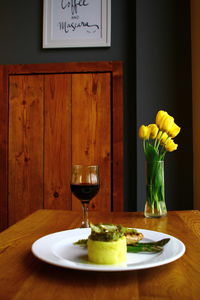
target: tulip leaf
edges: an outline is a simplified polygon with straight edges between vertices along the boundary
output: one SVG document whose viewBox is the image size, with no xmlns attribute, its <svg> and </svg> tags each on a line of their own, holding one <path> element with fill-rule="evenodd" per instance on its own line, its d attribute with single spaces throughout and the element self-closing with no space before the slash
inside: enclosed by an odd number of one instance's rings
<svg viewBox="0 0 200 300">
<path fill-rule="evenodd" d="M 158 150 L 154 148 L 152 144 L 148 143 L 146 143 L 145 148 L 145 154 L 147 161 L 158 161 L 159 159 L 159 154 Z"/>
</svg>

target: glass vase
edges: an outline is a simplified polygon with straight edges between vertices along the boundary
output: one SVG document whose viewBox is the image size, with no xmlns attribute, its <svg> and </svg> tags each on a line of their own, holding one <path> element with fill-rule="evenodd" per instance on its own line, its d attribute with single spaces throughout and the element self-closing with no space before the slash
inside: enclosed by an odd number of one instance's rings
<svg viewBox="0 0 200 300">
<path fill-rule="evenodd" d="M 168 215 L 167 214 L 167 210 L 165 200 L 165 190 L 164 169 L 164 161 L 146 161 L 146 200 L 144 212 L 145 217 L 152 218 L 157 218 Z"/>
</svg>

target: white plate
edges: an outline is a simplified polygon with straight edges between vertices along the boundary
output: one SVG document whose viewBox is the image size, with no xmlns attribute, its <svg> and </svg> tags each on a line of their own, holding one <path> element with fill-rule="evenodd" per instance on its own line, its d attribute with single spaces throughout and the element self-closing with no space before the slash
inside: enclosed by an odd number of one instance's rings
<svg viewBox="0 0 200 300">
<path fill-rule="evenodd" d="M 136 229 L 143 234 L 144 236 L 143 242 L 154 241 L 160 240 L 166 238 L 170 238 L 170 240 L 164 247 L 162 252 L 154 254 L 150 253 L 146 254 L 140 253 L 127 253 L 127 262 L 119 265 L 100 265 L 89 262 L 87 258 L 87 249 L 82 248 L 73 244 L 76 240 L 87 238 L 90 233 L 90 228 L 81 229 L 77 229 L 67 230 L 47 235 L 34 242 L 32 246 L 32 251 L 35 256 L 45 262 L 58 266 L 74 269 L 92 271 L 124 271 L 144 269 L 158 266 L 166 264 L 176 260 L 184 254 L 185 250 L 185 245 L 178 239 L 170 235 L 159 232 L 141 229 Z"/>
</svg>

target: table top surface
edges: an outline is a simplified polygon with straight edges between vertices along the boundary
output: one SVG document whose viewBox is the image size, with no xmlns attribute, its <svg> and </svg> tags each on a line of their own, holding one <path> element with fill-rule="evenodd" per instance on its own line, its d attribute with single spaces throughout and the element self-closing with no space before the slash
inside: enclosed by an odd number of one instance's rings
<svg viewBox="0 0 200 300">
<path fill-rule="evenodd" d="M 177 260 L 165 265 L 152 268 L 125 272 L 96 272 L 75 270 L 56 266 L 43 262 L 34 256 L 31 251 L 32 244 L 39 238 L 48 234 L 79 227 L 82 215 L 78 212 L 55 210 L 39 210 L 26 218 L 0 233 L 0 264 L 1 268 L 0 277 L 0 299 L 71 299 L 99 299 L 140 299 L 144 300 L 157 299 L 199 299 L 200 289 L 200 212 L 196 210 L 188 211 L 170 211 L 166 217 L 155 219 L 144 218 L 143 213 L 137 212 L 118 212 L 106 213 L 90 212 L 90 219 L 92 223 L 113 223 L 136 228 L 152 230 L 169 234 L 181 240 L 186 245 L 186 251 L 184 255 Z"/>
</svg>

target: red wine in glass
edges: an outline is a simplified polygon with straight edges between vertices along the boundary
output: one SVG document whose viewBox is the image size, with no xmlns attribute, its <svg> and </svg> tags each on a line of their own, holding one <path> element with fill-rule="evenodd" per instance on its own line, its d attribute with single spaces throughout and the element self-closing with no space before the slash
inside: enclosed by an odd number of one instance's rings
<svg viewBox="0 0 200 300">
<path fill-rule="evenodd" d="M 78 184 L 72 184 L 71 182 L 70 188 L 71 186 L 71 191 L 74 195 L 75 196 L 82 202 L 80 203 L 89 203 L 92 198 L 95 197 L 99 190 L 100 186 L 99 184 L 90 184 L 86 183 Z"/>
<path fill-rule="evenodd" d="M 98 192 L 100 187 L 99 180 L 99 167 L 96 165 L 89 166 L 77 165 L 73 165 L 72 168 L 71 182 L 70 185 L 71 191 L 75 197 L 79 199 L 82 205 L 83 211 L 83 218 L 82 222 L 81 227 L 89 227 L 88 216 L 88 209 L 90 201 L 95 197 Z"/>
</svg>

